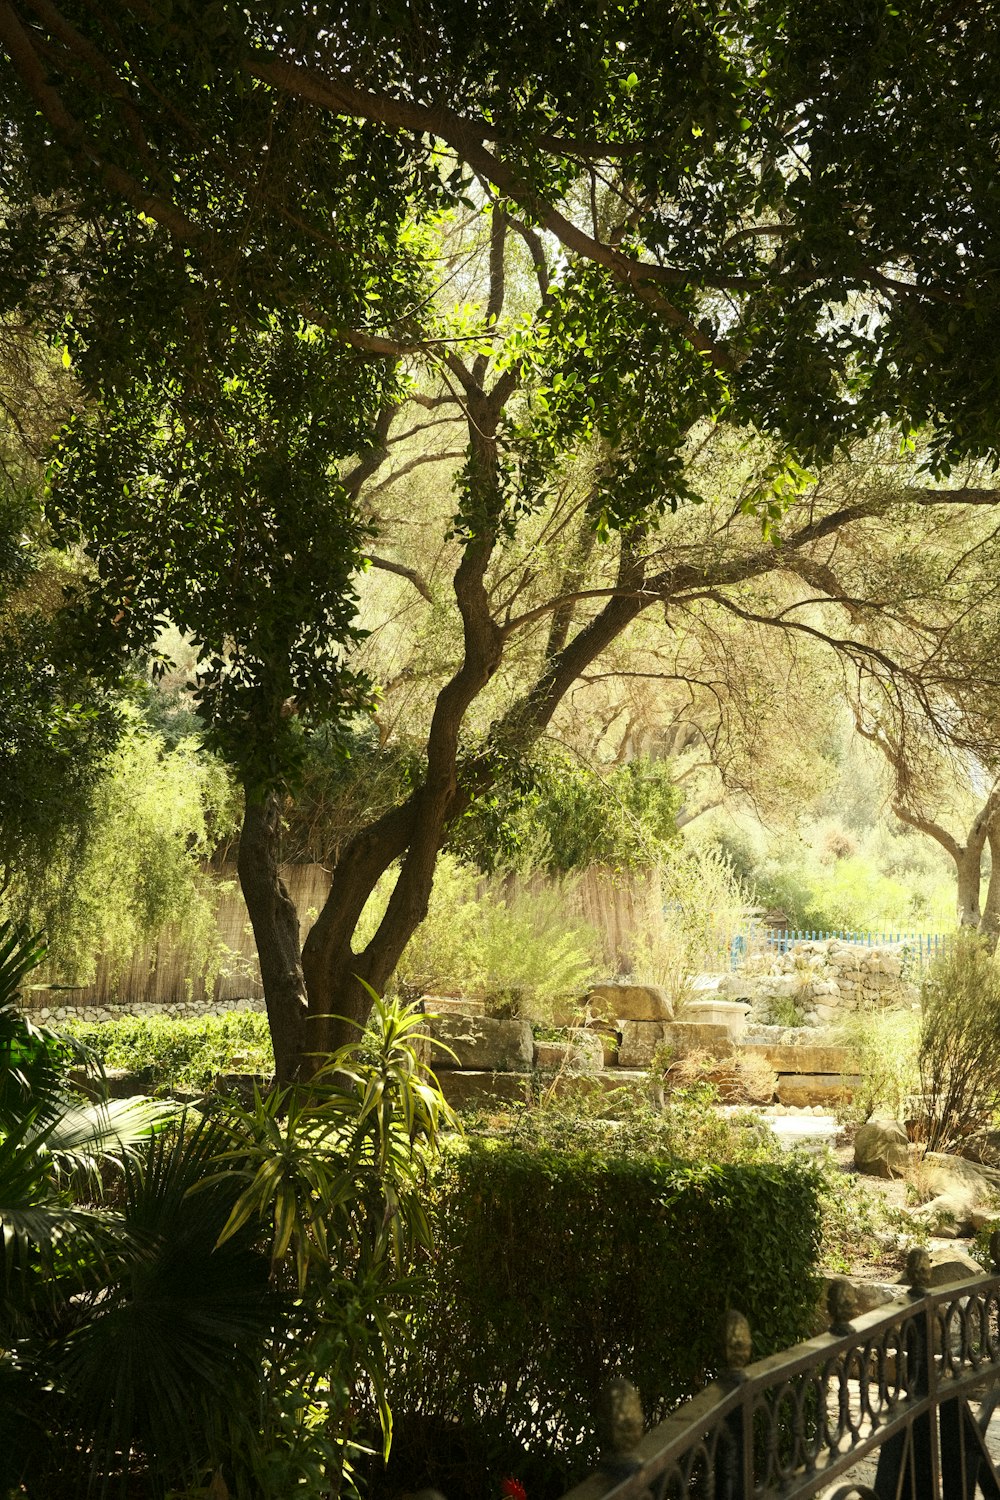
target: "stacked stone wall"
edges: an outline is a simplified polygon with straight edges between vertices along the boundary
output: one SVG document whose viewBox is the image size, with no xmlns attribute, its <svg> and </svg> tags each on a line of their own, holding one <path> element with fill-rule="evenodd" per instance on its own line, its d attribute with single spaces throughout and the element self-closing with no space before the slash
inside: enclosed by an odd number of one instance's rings
<svg viewBox="0 0 1000 1500">
<path fill-rule="evenodd" d="M 236 1011 L 265 1012 L 264 999 L 245 998 L 228 1001 L 216 1000 L 93 1004 L 54 1003 L 53 992 L 42 990 L 26 992 L 24 1009 L 33 1020 L 52 1025 L 68 1020 L 77 1020 L 89 1023 L 107 1022 L 122 1017 L 151 1016 L 184 1017 L 220 1016 Z"/>
<path fill-rule="evenodd" d="M 719 995 L 751 1002 L 753 1020 L 766 1021 L 773 1010 L 773 1002 L 790 1002 L 800 1009 L 805 1026 L 830 1026 L 849 1017 L 854 1012 L 913 1007 L 919 995 L 907 972 L 906 953 L 898 947 L 873 948 L 836 939 L 799 942 L 785 954 L 749 958 L 741 970 L 724 978 L 719 984 Z"/>
</svg>

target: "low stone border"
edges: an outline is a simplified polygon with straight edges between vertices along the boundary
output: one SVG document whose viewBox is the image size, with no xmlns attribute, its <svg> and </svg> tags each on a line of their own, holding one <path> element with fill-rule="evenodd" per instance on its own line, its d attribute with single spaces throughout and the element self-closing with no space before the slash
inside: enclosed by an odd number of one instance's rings
<svg viewBox="0 0 1000 1500">
<path fill-rule="evenodd" d="M 262 1013 L 266 1010 L 264 1000 L 248 997 L 224 1001 L 189 1001 L 166 1003 L 123 1003 L 104 1005 L 63 1003 L 57 1004 L 52 1003 L 54 995 L 65 992 L 48 990 L 29 991 L 24 994 L 24 1010 L 34 1020 L 49 1023 L 56 1023 L 66 1020 L 78 1020 L 86 1022 L 105 1022 L 125 1017 L 149 1016 L 192 1017 L 213 1016 L 245 1011 Z"/>
</svg>

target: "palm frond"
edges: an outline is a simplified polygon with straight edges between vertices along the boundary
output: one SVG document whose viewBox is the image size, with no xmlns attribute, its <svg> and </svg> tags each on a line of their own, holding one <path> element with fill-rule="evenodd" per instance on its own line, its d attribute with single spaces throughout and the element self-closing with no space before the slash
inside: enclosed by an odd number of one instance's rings
<svg viewBox="0 0 1000 1500">
<path fill-rule="evenodd" d="M 44 1138 L 40 1143 L 62 1169 L 91 1170 L 103 1157 L 123 1157 L 134 1152 L 156 1133 L 180 1118 L 184 1108 L 171 1101 L 159 1101 L 142 1097 L 83 1104 L 66 1102 L 62 1111 L 46 1130 Z"/>
<path fill-rule="evenodd" d="M 248 1229 L 217 1249 L 217 1241 L 240 1188 L 235 1173 L 218 1173 L 207 1191 L 191 1191 L 216 1165 L 227 1136 L 216 1124 L 205 1121 L 150 1140 L 142 1153 L 124 1158 L 122 1221 L 148 1248 L 92 1308 L 86 1321 L 71 1333 L 59 1362 L 59 1375 L 73 1402 L 81 1441 L 90 1447 L 97 1476 L 112 1473 L 118 1456 L 134 1450 L 163 1474 L 189 1481 L 204 1465 L 218 1463 L 229 1452 L 234 1425 L 240 1426 L 244 1443 L 255 1441 L 267 1342 L 284 1315 L 284 1302 L 269 1286 L 267 1258 L 255 1243 L 257 1230 Z"/>
</svg>

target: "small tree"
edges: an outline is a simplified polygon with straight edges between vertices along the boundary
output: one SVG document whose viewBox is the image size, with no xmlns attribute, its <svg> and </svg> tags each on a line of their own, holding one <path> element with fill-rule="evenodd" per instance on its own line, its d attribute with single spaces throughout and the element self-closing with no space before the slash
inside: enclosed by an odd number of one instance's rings
<svg viewBox="0 0 1000 1500">
<path fill-rule="evenodd" d="M 1000 1105 L 1000 967 L 989 946 L 978 934 L 961 930 L 944 955 L 931 966 L 922 987 L 923 1014 L 919 1050 L 919 1077 L 925 1105 L 924 1126 L 927 1150 L 952 1149 L 961 1139 L 987 1124 Z"/>
</svg>

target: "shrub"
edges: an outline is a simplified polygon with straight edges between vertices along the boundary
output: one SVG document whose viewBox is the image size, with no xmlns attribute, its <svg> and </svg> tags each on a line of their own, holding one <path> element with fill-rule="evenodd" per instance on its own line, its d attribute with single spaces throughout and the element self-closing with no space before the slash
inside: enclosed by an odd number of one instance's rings
<svg viewBox="0 0 1000 1500">
<path fill-rule="evenodd" d="M 901 1248 L 927 1242 L 927 1229 L 903 1210 L 890 1206 L 881 1192 L 867 1179 L 840 1170 L 831 1154 L 824 1162 L 821 1196 L 822 1232 L 822 1266 L 826 1273 L 858 1275 L 863 1266 L 865 1275 L 881 1274 L 884 1279 L 903 1268 L 904 1252 Z"/>
<path fill-rule="evenodd" d="M 623 965 L 634 981 L 664 986 L 676 1004 L 688 999 L 690 977 L 702 969 L 728 968 L 731 934 L 744 926 L 746 897 L 725 855 L 712 848 L 684 848 L 650 874 L 644 891 L 637 898 L 632 942 Z"/>
<path fill-rule="evenodd" d="M 91 791 L 89 812 L 72 839 L 64 840 L 43 871 L 26 886 L 16 879 L 3 898 L 8 908 L 49 933 L 46 976 L 75 984 L 92 982 L 99 956 L 115 978 L 125 970 L 138 949 L 167 930 L 176 934 L 191 976 L 200 975 L 210 984 L 228 956 L 217 932 L 215 917 L 220 888 L 203 867 L 219 840 L 236 828 L 237 802 L 225 769 L 190 739 L 169 748 L 161 738 L 134 725 L 125 732 Z"/>
<path fill-rule="evenodd" d="M 67 1034 L 79 1040 L 106 1068 L 136 1073 L 147 1072 L 146 1088 L 165 1089 L 176 1087 L 205 1088 L 217 1074 L 236 1071 L 272 1075 L 274 1070 L 273 1054 L 266 1016 L 260 1013 L 233 1011 L 222 1015 L 185 1018 L 164 1015 L 124 1016 L 109 1022 L 68 1021 L 63 1027 Z"/>
<path fill-rule="evenodd" d="M 492 1013 L 521 1014 L 542 1022 L 550 1020 L 558 1003 L 585 991 L 597 974 L 599 944 L 595 931 L 569 911 L 566 886 L 553 885 L 536 891 L 510 885 L 498 876 L 485 881 L 468 866 L 447 855 L 439 858 L 428 914 L 409 941 L 392 982 L 404 994 L 455 992 L 483 999 Z M 385 908 L 392 882 L 386 881 L 366 907 L 359 932 L 362 943 L 373 932 Z"/>
<path fill-rule="evenodd" d="M 766 996 L 761 1003 L 765 1018 L 765 1024 L 790 1028 L 797 1028 L 806 1024 L 804 1007 L 791 995 L 779 995 Z"/>
<path fill-rule="evenodd" d="M 765 1060 L 757 1054 L 736 1052 L 722 1059 L 705 1050 L 695 1050 L 672 1062 L 663 1072 L 667 1087 L 689 1088 L 694 1083 L 704 1082 L 713 1086 L 721 1102 L 729 1104 L 745 1103 L 766 1104 L 772 1101 L 777 1083 L 777 1074 Z"/>
<path fill-rule="evenodd" d="M 858 1013 L 843 1025 L 840 1036 L 845 1046 L 850 1047 L 856 1059 L 855 1070 L 860 1079 L 849 1105 L 843 1110 L 843 1119 L 860 1124 L 876 1115 L 902 1120 L 907 1116 L 908 1101 L 917 1093 L 919 1084 L 918 1052 L 921 1023 L 919 1015 L 911 1011 L 883 1011 L 876 1013 Z"/>
<path fill-rule="evenodd" d="M 1000 1106 L 1000 977 L 997 959 L 977 933 L 961 930 L 942 956 L 930 966 L 922 986 L 922 1018 L 918 1060 L 920 1083 L 925 1105 L 923 1129 L 928 1150 L 945 1149 L 984 1124 Z"/>
<path fill-rule="evenodd" d="M 389 1437 L 392 1419 L 384 1397 L 386 1363 L 401 1357 L 420 1284 L 416 1257 L 431 1245 L 422 1203 L 426 1167 L 450 1112 L 418 1057 L 420 1016 L 375 999 L 370 1027 L 358 1043 L 338 1052 L 305 1089 L 275 1090 L 245 1110 L 228 1100 L 212 1120 L 140 1099 L 90 1106 L 53 1094 L 42 1116 L 38 1096 L 2 1076 L 12 1048 L 0 1046 L 0 1100 L 21 1096 L 20 1113 L 0 1119 L 0 1491 L 63 1500 L 82 1495 L 286 1497 L 317 1500 L 350 1494 L 354 1453 Z M 0 1007 L 1 1029 L 19 1057 L 38 1035 L 13 1007 Z M 90 1199 L 103 1182 L 108 1190 L 96 1206 Z M 103 1172 L 109 1153 L 118 1169 Z M 150 1139 L 150 1128 L 174 1124 Z"/>
<path fill-rule="evenodd" d="M 982 1267 L 984 1271 L 990 1274 L 996 1273 L 991 1246 L 991 1241 L 994 1234 L 1000 1232 L 1000 1216 L 996 1216 L 986 1223 L 978 1232 L 970 1248 L 970 1254 Z"/>
<path fill-rule="evenodd" d="M 820 1234 L 818 1168 L 803 1160 L 689 1164 L 619 1148 L 617 1131 L 605 1130 L 603 1146 L 595 1132 L 589 1150 L 483 1139 L 450 1148 L 430 1205 L 436 1241 L 432 1295 L 417 1324 L 413 1355 L 395 1375 L 390 1397 L 397 1414 L 397 1461 L 411 1485 L 418 1476 L 455 1498 L 496 1493 L 503 1473 L 516 1473 L 532 1496 L 555 1495 L 587 1471 L 598 1456 L 593 1414 L 599 1389 L 609 1374 L 626 1373 L 640 1389 L 648 1421 L 657 1419 L 716 1374 L 723 1314 L 731 1307 L 746 1311 L 759 1356 L 805 1336 L 817 1295 L 814 1273 Z"/>
</svg>

